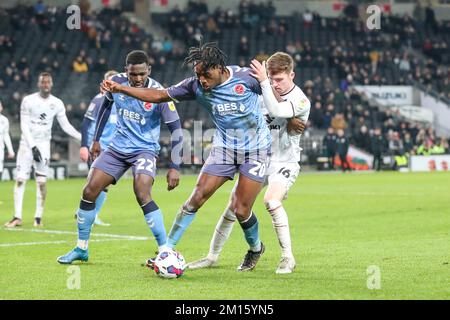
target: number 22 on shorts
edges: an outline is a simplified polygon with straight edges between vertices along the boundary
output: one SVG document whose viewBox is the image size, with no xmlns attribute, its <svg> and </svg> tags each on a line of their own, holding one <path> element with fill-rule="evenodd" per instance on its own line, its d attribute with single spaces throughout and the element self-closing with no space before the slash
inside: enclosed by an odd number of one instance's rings
<svg viewBox="0 0 450 320">
<path fill-rule="evenodd" d="M 151 172 L 153 172 L 153 169 L 155 165 L 154 160 L 150 159 L 140 158 L 136 161 L 138 162 L 137 170 L 143 170 Z"/>
</svg>

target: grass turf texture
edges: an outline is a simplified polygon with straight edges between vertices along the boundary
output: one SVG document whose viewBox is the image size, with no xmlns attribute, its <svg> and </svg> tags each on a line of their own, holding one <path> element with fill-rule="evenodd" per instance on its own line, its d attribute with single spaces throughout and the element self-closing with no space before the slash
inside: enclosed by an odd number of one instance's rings
<svg viewBox="0 0 450 320">
<path fill-rule="evenodd" d="M 171 280 L 161 279 L 140 264 L 147 258 L 154 255 L 156 245 L 154 240 L 141 241 L 119 240 L 90 243 L 90 261 L 80 265 L 81 289 L 67 289 L 68 267 L 56 263 L 56 258 L 74 247 L 76 234 L 52 234 L 31 232 L 35 200 L 35 184 L 28 182 L 24 204 L 23 232 L 0 229 L 0 299 L 449 299 L 450 253 L 450 173 L 432 173 L 324 174 L 302 174 L 284 204 L 289 216 L 297 268 L 292 275 L 276 275 L 274 271 L 279 260 L 280 251 L 270 218 L 263 205 L 261 192 L 254 209 L 259 219 L 261 237 L 266 245 L 266 252 L 253 272 L 239 273 L 236 269 L 247 249 L 241 228 L 236 224 L 219 261 L 219 266 L 212 269 L 187 271 L 181 278 Z M 139 236 L 151 236 L 132 192 L 132 180 L 124 179 L 111 188 L 101 215 L 102 220 L 112 223 L 110 227 L 94 227 L 93 233 L 121 234 Z M 233 183 L 229 182 L 207 202 L 181 240 L 177 248 L 189 262 L 207 253 L 211 236 L 217 220 L 227 202 Z M 43 220 L 45 230 L 77 231 L 73 215 L 78 205 L 84 180 L 49 181 L 47 202 Z M 196 177 L 183 175 L 180 187 L 170 193 L 166 191 L 165 177 L 159 176 L 154 186 L 153 197 L 165 215 L 165 225 L 169 230 L 177 210 L 192 192 Z M 0 217 L 2 223 L 10 219 L 13 211 L 12 182 L 1 182 L 0 187 Z M 367 268 L 372 265 L 379 266 L 381 281 L 380 290 L 369 290 Z M 55 241 L 59 243 L 22 246 L 5 246 L 5 244 Z"/>
</svg>

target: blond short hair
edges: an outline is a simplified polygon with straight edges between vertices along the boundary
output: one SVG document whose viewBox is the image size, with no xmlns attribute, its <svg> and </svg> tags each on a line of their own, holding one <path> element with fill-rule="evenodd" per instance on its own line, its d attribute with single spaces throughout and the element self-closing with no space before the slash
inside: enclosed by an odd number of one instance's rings
<svg viewBox="0 0 450 320">
<path fill-rule="evenodd" d="M 104 80 L 106 80 L 111 77 L 118 74 L 118 72 L 114 70 L 111 70 L 107 71 L 104 75 Z"/>
<path fill-rule="evenodd" d="M 292 72 L 294 68 L 294 62 L 291 56 L 288 54 L 284 52 L 277 52 L 272 55 L 269 58 L 266 63 L 268 71 L 275 73 L 275 74 L 284 72 L 288 74 Z"/>
</svg>

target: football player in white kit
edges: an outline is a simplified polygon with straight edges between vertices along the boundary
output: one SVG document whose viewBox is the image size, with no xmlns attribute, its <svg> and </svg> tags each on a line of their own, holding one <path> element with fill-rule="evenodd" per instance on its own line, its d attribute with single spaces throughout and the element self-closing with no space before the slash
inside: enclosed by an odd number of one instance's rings
<svg viewBox="0 0 450 320">
<path fill-rule="evenodd" d="M 51 73 L 44 72 L 39 75 L 38 82 L 39 92 L 28 95 L 23 98 L 20 109 L 21 118 L 20 123 L 22 133 L 17 157 L 16 168 L 16 182 L 14 190 L 14 197 L 15 213 L 13 219 L 5 224 L 5 227 L 10 228 L 22 225 L 22 216 L 23 198 L 25 189 L 25 185 L 30 176 L 32 166 L 34 167 L 36 184 L 36 206 L 34 226 L 39 227 L 43 226 L 41 219 L 42 217 L 46 195 L 46 180 L 48 168 L 50 161 L 50 150 L 51 130 L 55 116 L 63 131 L 66 133 L 81 142 L 81 134 L 70 124 L 65 111 L 64 103 L 58 98 L 50 94 L 53 85 Z"/>
<path fill-rule="evenodd" d="M 1 114 L 3 110 L 3 106 L 1 100 L 0 103 L 0 181 L 1 179 L 4 166 L 4 149 L 6 145 L 7 151 L 7 156 L 9 159 L 13 159 L 15 155 L 9 133 L 9 121 L 5 116 Z"/>
<path fill-rule="evenodd" d="M 293 117 L 300 118 L 304 124 L 308 121 L 310 110 L 310 101 L 301 90 L 293 81 L 295 75 L 293 71 L 294 63 L 292 57 L 282 52 L 277 52 L 270 57 L 267 62 L 268 76 L 266 70 L 266 64 L 253 60 L 251 64 L 252 74 L 260 83 L 262 90 L 262 99 L 268 125 L 274 138 L 271 149 L 272 153 L 266 179 L 267 189 L 264 196 L 264 202 L 267 210 L 272 218 L 273 225 L 281 247 L 281 259 L 276 270 L 276 274 L 283 274 L 292 273 L 296 264 L 292 250 L 289 226 L 287 214 L 283 206 L 282 201 L 287 198 L 288 191 L 295 181 L 300 171 L 299 163 L 301 150 L 300 143 L 301 134 L 291 135 L 288 131 L 288 119 Z M 226 210 L 217 223 L 207 257 L 188 264 L 188 268 L 195 269 L 209 267 L 216 264 L 221 251 L 232 230 L 236 217 Z M 281 98 L 275 96 L 272 87 Z"/>
</svg>

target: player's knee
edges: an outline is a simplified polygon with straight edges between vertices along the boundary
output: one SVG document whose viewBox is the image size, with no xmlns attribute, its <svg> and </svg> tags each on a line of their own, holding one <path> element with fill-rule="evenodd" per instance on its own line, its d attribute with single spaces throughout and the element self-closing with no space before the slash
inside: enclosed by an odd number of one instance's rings
<svg viewBox="0 0 450 320">
<path fill-rule="evenodd" d="M 264 199 L 264 203 L 267 210 L 270 214 L 274 214 L 272 213 L 277 209 L 282 206 L 282 204 L 279 200 L 273 199 L 267 198 L 269 199 Z"/>
<path fill-rule="evenodd" d="M 93 202 L 95 201 L 99 193 L 99 192 L 89 184 L 85 186 L 83 190 L 83 199 L 88 201 Z"/>
<path fill-rule="evenodd" d="M 248 217 L 251 211 L 252 207 L 250 204 L 243 202 L 235 202 L 233 206 L 232 205 L 232 210 L 238 219 L 240 220 L 244 219 Z"/>
<path fill-rule="evenodd" d="M 26 181 L 26 180 L 21 178 L 17 178 L 16 183 L 17 187 L 20 187 L 24 185 Z"/>
<path fill-rule="evenodd" d="M 36 183 L 37 183 L 39 187 L 47 185 L 46 184 L 46 180 L 47 182 L 46 176 L 36 176 Z"/>
</svg>

